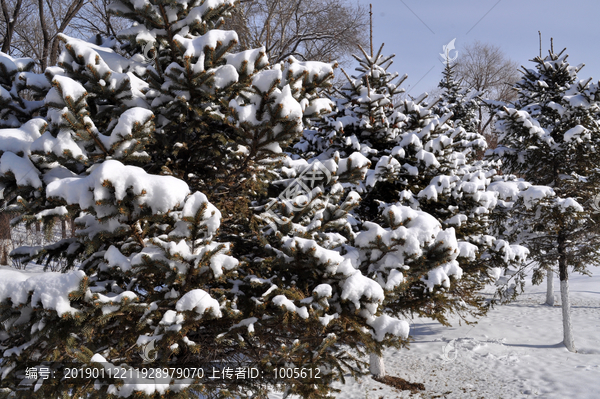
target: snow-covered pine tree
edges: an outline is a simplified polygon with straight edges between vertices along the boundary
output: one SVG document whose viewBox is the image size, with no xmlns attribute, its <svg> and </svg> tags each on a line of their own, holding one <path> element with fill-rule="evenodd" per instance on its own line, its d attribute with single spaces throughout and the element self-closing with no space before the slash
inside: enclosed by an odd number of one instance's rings
<svg viewBox="0 0 600 399">
<path fill-rule="evenodd" d="M 343 100 L 336 102 L 343 107 L 325 118 L 325 122 L 316 128 L 317 135 L 330 134 L 332 143 L 329 149 L 319 152 L 313 140 L 315 133 L 307 131 L 305 139 L 295 147 L 311 150 L 321 158 L 337 149 L 343 154 L 353 150 L 360 151 L 372 162 L 365 184 L 356 188 L 363 193 L 364 200 L 355 212 L 359 220 L 373 220 L 382 203 L 393 204 L 398 203 L 432 214 L 445 228 L 453 227 L 462 246 L 462 265 L 466 270 L 468 264 L 489 267 L 488 255 L 501 263 L 523 257 L 520 249 L 488 236 L 488 214 L 495 207 L 497 194 L 487 190 L 497 164 L 476 160 L 476 152 L 485 148 L 485 140 L 480 134 L 466 130 L 463 126 L 474 126 L 476 122 L 470 109 L 473 95 L 460 90 L 457 102 L 449 102 L 456 88 L 451 68 L 447 68 L 441 84 L 454 88 L 442 93 L 442 101 L 435 99 L 428 103 L 426 94 L 414 99 L 397 99 L 403 91 L 400 85 L 404 78 L 395 81 L 398 75 L 388 72 L 393 57 L 382 57 L 381 50 L 373 59 L 365 53 L 356 59 L 361 62 L 358 77 L 349 77 L 349 82 L 341 91 Z M 454 108 L 464 110 L 464 119 L 453 121 L 454 115 L 446 110 Z M 474 267 L 472 275 L 480 277 L 479 272 Z M 437 114 L 436 110 L 443 110 L 444 114 Z"/>
<path fill-rule="evenodd" d="M 169 6 L 138 7 L 135 1 L 113 2 L 112 9 L 117 15 L 131 19 L 134 26 L 120 33 L 121 38 L 128 40 L 130 49 L 138 49 L 134 59 L 142 60 L 141 50 L 153 46 L 156 57 L 148 66 L 145 75 L 149 85 L 146 98 L 157 117 L 156 142 L 148 149 L 152 159 L 146 170 L 179 177 L 188 183 L 192 189 L 202 191 L 226 216 L 229 222 L 221 227 L 220 234 L 236 244 L 234 250 L 244 256 L 256 246 L 256 234 L 251 227 L 253 217 L 250 202 L 263 194 L 271 177 L 270 170 L 280 162 L 282 147 L 302 133 L 304 119 L 317 116 L 321 108 L 330 109 L 329 102 L 318 95 L 318 91 L 330 86 L 333 76 L 332 65 L 312 62 L 298 62 L 291 57 L 284 63 L 270 66 L 264 48 L 246 50 L 239 53 L 230 53 L 238 41 L 236 32 L 218 29 L 234 4 L 234 0 L 175 2 Z"/>
<path fill-rule="evenodd" d="M 200 192 L 191 193 L 186 183 L 174 177 L 151 175 L 136 165 L 144 164 L 149 158 L 144 148 L 152 141 L 154 128 L 152 112 L 148 110 L 142 91 L 145 84 L 130 71 L 139 65 L 119 56 L 110 49 L 63 36 L 65 50 L 59 59 L 60 67 L 45 70 L 52 86 L 45 99 L 48 116 L 31 119 L 18 128 L 0 130 L 0 137 L 12 136 L 11 146 L 4 146 L 0 166 L 6 199 L 13 199 L 9 206 L 22 215 L 21 220 L 42 220 L 49 226 L 56 217 L 76 216 L 76 237 L 62 240 L 52 246 L 15 249 L 14 256 L 47 263 L 61 257 L 78 266 L 77 270 L 65 273 L 47 272 L 31 276 L 15 272 L 4 274 L 1 288 L 4 354 L 2 360 L 3 373 L 21 373 L 30 366 L 42 367 L 46 363 L 102 368 L 139 363 L 139 344 L 156 343 L 156 364 L 206 360 L 228 347 L 215 341 L 222 331 L 212 319 L 229 319 L 232 326 L 235 313 L 229 302 L 218 294 L 222 281 L 233 273 L 239 262 L 227 254 L 230 245 L 212 240 L 219 227 L 220 213 Z M 137 379 L 135 384 L 111 385 L 111 378 L 101 378 L 96 385 L 82 384 L 76 387 L 39 377 L 27 395 L 45 397 L 66 394 L 74 388 L 82 395 L 127 396 L 137 391 L 149 395 L 170 389 L 154 380 Z M 197 331 L 212 345 L 212 351 L 198 352 L 207 342 L 195 342 Z M 189 397 L 188 382 L 174 388 L 183 397 Z"/>
<path fill-rule="evenodd" d="M 262 215 L 263 220 L 269 223 L 267 238 L 273 251 L 278 255 L 273 264 L 278 270 L 275 301 L 296 300 L 286 307 L 288 311 L 299 313 L 301 305 L 306 318 L 329 334 L 320 344 L 318 348 L 339 361 L 341 377 L 342 370 L 349 369 L 354 373 L 361 371 L 358 355 L 369 353 L 379 356 L 386 346 L 406 346 L 409 331 L 407 322 L 400 319 L 399 292 L 406 298 L 424 278 L 427 288 L 433 291 L 436 285 L 446 283 L 450 276 L 460 277 L 461 272 L 456 261 L 459 251 L 453 229 L 443 230 L 437 220 L 430 215 L 404 206 L 393 205 L 382 210 L 379 222 L 362 222 L 363 231 L 355 231 L 356 221 L 353 212 L 360 204 L 361 196 L 356 190 L 343 188 L 364 185 L 370 163 L 359 151 L 343 159 L 335 152 L 330 160 L 287 160 L 283 172 L 289 178 L 284 180 L 285 191 L 271 201 Z M 307 395 L 310 391 L 295 391 Z M 298 347 L 298 353 L 306 349 Z M 356 350 L 348 353 L 348 348 Z"/>
<path fill-rule="evenodd" d="M 14 58 L 4 53 L 0 53 L 0 128 L 13 127 L 18 127 L 29 120 L 34 113 L 38 112 L 40 108 L 44 106 L 43 99 L 50 86 L 46 79 L 41 75 L 33 73 L 35 62 L 29 58 Z"/>
<path fill-rule="evenodd" d="M 321 328 L 307 328 L 304 318 L 292 317 L 280 307 L 280 297 L 271 281 L 278 281 L 281 271 L 270 263 L 271 251 L 264 252 L 250 203 L 263 195 L 274 168 L 282 156 L 282 148 L 303 131 L 303 119 L 317 116 L 322 107 L 330 111 L 329 101 L 318 97 L 318 90 L 329 86 L 333 76 L 332 65 L 312 62 L 299 62 L 291 58 L 283 64 L 269 66 L 264 49 L 253 49 L 234 54 L 227 52 L 238 42 L 235 32 L 217 30 L 232 5 L 232 1 L 178 3 L 168 11 L 169 18 L 165 18 L 162 7 L 141 9 L 133 2 L 123 1 L 113 5 L 114 12 L 135 21 L 132 28 L 120 33 L 121 37 L 127 39 L 131 48 L 145 49 L 150 42 L 156 50 L 157 57 L 147 68 L 148 100 L 157 117 L 156 143 L 151 146 L 149 170 L 180 177 L 195 189 L 201 190 L 226 216 L 227 222 L 221 226 L 219 237 L 233 243 L 232 253 L 244 262 L 238 269 L 238 278 L 229 280 L 231 290 L 240 293 L 236 297 L 236 309 L 248 316 L 232 327 L 227 339 L 232 339 L 232 345 L 244 345 L 248 358 L 276 365 L 290 357 L 290 349 L 302 354 L 293 361 L 297 367 L 307 364 L 332 366 L 337 360 L 329 354 L 312 354 L 303 343 L 299 352 L 292 342 L 328 342 Z M 329 374 L 314 385 L 299 381 L 289 386 L 293 390 L 309 389 L 326 394 L 328 383 L 337 375 Z M 275 338 L 281 331 L 282 322 L 287 330 L 280 340 Z M 303 281 L 289 276 L 288 281 Z"/>
<path fill-rule="evenodd" d="M 27 279 L 25 274 L 13 273 L 5 281 L 1 291 L 4 347 L 3 372 L 23 373 L 29 359 L 39 366 L 43 361 L 74 362 L 80 368 L 97 362 L 104 367 L 136 364 L 141 348 L 153 345 L 156 365 L 200 364 L 207 360 L 256 362 L 270 370 L 288 360 L 298 367 L 320 367 L 321 379 L 285 381 L 293 392 L 307 392 L 317 398 L 327 394 L 340 351 L 327 350 L 334 340 L 323 328 L 318 314 L 299 303 L 296 310 L 272 283 L 282 273 L 266 251 L 246 205 L 253 198 L 258 198 L 284 145 L 302 131 L 302 120 L 330 108 L 329 101 L 317 97 L 317 89 L 327 85 L 332 76 L 332 65 L 291 60 L 284 65 L 269 66 L 260 49 L 234 54 L 227 53 L 236 34 L 215 29 L 233 2 L 209 0 L 184 2 L 116 2 L 112 8 L 120 15 L 144 21 L 122 35 L 131 39 L 128 47 L 140 52 L 158 36 L 157 58 L 149 67 L 140 53 L 126 60 L 109 47 L 115 42 L 94 39 L 95 44 L 61 35 L 65 48 L 57 67 L 45 70 L 52 88 L 44 100 L 48 111 L 22 125 L 16 132 L 0 131 L 17 136 L 15 151 L 5 151 L 0 162 L 5 193 L 13 195 L 12 207 L 23 215 L 20 220 L 51 220 L 68 215 L 76 216 L 77 236 L 42 248 L 20 248 L 13 253 L 24 261 L 50 262 L 65 257 L 77 270 L 62 274 L 48 273 Z M 223 380 L 213 385 L 189 387 L 190 380 L 171 386 L 141 379 L 127 384 L 83 386 L 81 394 L 150 396 L 168 391 L 171 396 L 188 397 L 196 392 L 247 395 L 260 393 L 264 384 L 282 382 L 271 374 L 258 381 Z M 379 301 L 381 289 L 358 294 L 350 283 L 361 280 L 345 265 L 338 285 L 352 296 L 341 310 Z M 38 380 L 37 395 L 45 396 L 65 393 L 70 388 Z M 314 285 L 303 273 L 292 273 L 281 291 Z M 363 316 L 356 332 L 343 341 L 357 346 L 366 335 L 367 319 Z M 402 336 L 404 322 L 381 325 L 381 341 L 388 329 Z M 221 213 L 211 204 L 212 200 L 225 210 L 225 223 L 220 223 Z M 316 341 L 322 350 L 312 350 Z M 194 189 L 206 189 L 206 196 Z"/>
<path fill-rule="evenodd" d="M 446 60 L 444 69 L 442 73 L 442 78 L 438 85 L 441 90 L 440 99 L 435 105 L 434 110 L 436 114 L 441 115 L 451 112 L 452 116 L 447 120 L 453 122 L 455 127 L 461 127 L 468 132 L 477 132 L 477 128 L 479 121 L 477 117 L 478 105 L 478 92 L 462 86 L 455 80 L 456 74 L 456 63 Z"/>
<path fill-rule="evenodd" d="M 29 120 L 34 113 L 41 112 L 44 104 L 43 99 L 50 87 L 49 83 L 44 76 L 32 72 L 35 64 L 31 58 L 15 58 L 0 52 L 0 128 L 17 128 Z M 13 215 L 3 209 L 0 218 L 0 258 L 5 264 L 8 260 L 7 254 L 12 250 L 12 241 L 10 219 Z M 4 148 L 8 149 L 13 148 L 14 136 L 9 129 L 0 138 L 0 156 Z"/>
<path fill-rule="evenodd" d="M 409 256 L 387 257 L 381 242 L 357 245 L 364 254 L 377 253 L 391 263 L 385 265 L 379 264 L 377 255 L 364 255 L 362 267 L 363 272 L 385 286 L 388 277 L 380 274 L 388 268 L 401 272 L 403 266 L 410 266 L 401 289 L 386 297 L 385 314 L 408 315 L 414 313 L 448 323 L 448 313 L 481 315 L 485 311 L 484 300 L 476 292 L 493 279 L 492 266 L 505 265 L 524 260 L 525 250 L 488 235 L 489 213 L 495 206 L 497 193 L 487 190 L 496 165 L 474 159 L 476 151 L 485 148 L 485 141 L 481 135 L 464 129 L 475 124 L 470 121 L 472 114 L 465 110 L 464 120 L 452 121 L 453 113 L 436 114 L 435 110 L 464 107 L 468 111 L 470 99 L 460 92 L 459 105 L 448 102 L 441 107 L 438 99 L 426 104 L 426 94 L 414 99 L 400 99 L 402 78 L 388 71 L 394 56 L 382 57 L 381 48 L 374 58 L 363 52 L 363 57 L 357 57 L 359 76 L 348 76 L 348 83 L 339 92 L 341 99 L 334 99 L 337 108 L 305 132 L 304 138 L 294 147 L 324 162 L 339 152 L 340 156 L 348 156 L 356 150 L 371 162 L 365 179 L 354 185 L 345 184 L 361 195 L 362 201 L 351 213 L 355 230 L 378 228 L 394 230 L 402 224 L 411 225 L 412 215 L 398 220 L 388 215 L 392 207 L 399 207 L 401 213 L 419 211 L 436 221 L 446 231 L 453 229 L 452 235 L 457 253 L 448 258 L 441 252 L 429 255 L 423 260 L 416 261 Z M 443 81 L 453 83 L 452 68 Z M 448 100 L 454 97 L 452 93 L 445 93 Z"/>
<path fill-rule="evenodd" d="M 562 300 L 564 343 L 568 350 L 575 351 L 570 318 L 568 280 L 569 270 L 586 273 L 588 266 L 597 263 L 600 247 L 600 240 L 597 233 L 598 215 L 594 209 L 594 197 L 599 194 L 600 172 L 597 166 L 600 161 L 600 154 L 597 150 L 600 140 L 600 127 L 598 120 L 600 94 L 598 84 L 592 83 L 591 79 L 579 80 L 577 74 L 584 65 L 572 66 L 567 62 L 566 49 L 557 54 L 551 49 L 545 58 L 537 57 L 533 59 L 535 69 L 523 68 L 523 77 L 516 85 L 518 97 L 514 105 L 506 106 L 499 114 L 495 129 L 499 133 L 500 145 L 489 155 L 503 161 L 503 171 L 517 174 L 532 185 L 523 186 L 517 200 L 511 209 L 512 219 L 507 225 L 506 235 L 530 248 L 531 258 L 537 262 L 533 277 L 533 283 L 540 283 L 546 271 L 558 266 Z"/>
</svg>

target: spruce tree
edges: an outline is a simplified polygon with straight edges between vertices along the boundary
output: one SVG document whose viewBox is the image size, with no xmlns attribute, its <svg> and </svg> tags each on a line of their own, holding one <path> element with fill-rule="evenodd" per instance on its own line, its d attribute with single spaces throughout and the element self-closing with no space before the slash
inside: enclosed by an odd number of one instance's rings
<svg viewBox="0 0 600 399">
<path fill-rule="evenodd" d="M 381 48 L 374 58 L 363 52 L 363 57 L 356 57 L 361 64 L 357 69 L 359 76 L 348 77 L 348 83 L 340 91 L 341 99 L 334 101 L 340 106 L 312 130 L 307 130 L 304 140 L 296 145 L 298 150 L 309 151 L 319 160 L 337 150 L 342 154 L 358 150 L 371 161 L 366 181 L 355 188 L 365 197 L 360 206 L 355 212 L 358 220 L 375 220 L 378 210 L 389 204 L 400 204 L 429 213 L 437 219 L 444 228 L 454 228 L 461 247 L 461 267 L 472 272 L 465 274 L 460 284 L 466 284 L 470 276 L 474 276 L 473 287 L 490 280 L 483 276 L 494 266 L 504 266 L 518 258 L 523 259 L 523 248 L 512 247 L 502 240 L 489 236 L 490 214 L 496 206 L 497 193 L 488 189 L 498 164 L 477 159 L 477 152 L 486 148 L 485 138 L 474 131 L 465 130 L 476 125 L 472 108 L 476 98 L 459 89 L 454 80 L 452 67 L 447 67 L 440 85 L 445 88 L 440 99 L 429 100 L 425 94 L 413 99 L 400 99 L 403 90 L 400 86 L 405 77 L 398 79 L 398 73 L 387 72 L 393 58 L 381 56 Z M 323 137 L 329 137 L 330 145 L 326 150 L 320 150 Z M 468 296 L 477 290 L 473 288 L 463 291 Z M 443 312 L 436 313 L 435 317 L 444 320 Z M 458 118 L 451 110 L 457 110 Z"/>
<path fill-rule="evenodd" d="M 45 110 L 43 98 L 51 86 L 45 76 L 32 72 L 35 64 L 31 58 L 14 58 L 6 54 L 0 53 L 0 128 L 17 128 L 23 125 L 34 138 L 36 133 L 36 123 L 27 123 L 34 114 L 44 114 Z M 9 263 L 8 254 L 13 248 L 13 244 L 10 219 L 16 215 L 3 207 L 0 216 L 0 228 L 1 232 L 0 245 L 0 257 L 3 263 Z M 15 139 L 15 131 L 5 130 L 5 134 L 0 135 L 0 155 L 6 148 L 16 152 L 20 152 L 20 146 Z M 9 200 L 14 200 L 7 191 L 5 198 Z M 3 188 L 0 182 L 0 190 Z"/>
<path fill-rule="evenodd" d="M 3 343 L 6 349 L 2 361 L 3 370 L 19 374 L 31 366 L 44 367 L 45 362 L 109 370 L 109 366 L 139 363 L 138 346 L 155 340 L 157 365 L 184 360 L 196 352 L 188 331 L 203 330 L 202 324 L 214 325 L 212 318 L 228 318 L 233 312 L 225 299 L 220 303 L 209 294 L 215 284 L 234 270 L 239 262 L 227 254 L 230 245 L 212 240 L 219 226 L 220 213 L 200 192 L 191 193 L 186 183 L 173 177 L 147 174 L 140 166 L 150 159 L 144 149 L 153 141 L 154 116 L 147 106 L 142 91 L 144 83 L 126 70 L 136 65 L 105 48 L 64 36 L 65 50 L 59 60 L 60 67 L 46 70 L 52 86 L 45 99 L 48 116 L 30 119 L 19 128 L 0 130 L 0 135 L 13 135 L 13 147 L 4 146 L 0 166 L 5 196 L 24 221 L 43 220 L 46 226 L 51 226 L 56 217 L 75 216 L 76 236 L 45 247 L 20 247 L 12 255 L 23 260 L 49 263 L 63 257 L 77 270 L 64 273 L 48 272 L 26 279 L 19 275 L 7 280 L 2 290 Z M 28 390 L 28 396 L 47 397 L 75 390 L 78 394 L 95 396 L 128 395 L 137 390 L 149 395 L 166 390 L 154 381 L 136 379 L 137 384 L 113 385 L 105 373 L 95 384 L 68 385 L 68 381 L 38 379 Z"/>
<path fill-rule="evenodd" d="M 452 115 L 449 120 L 454 122 L 454 127 L 462 126 L 466 132 L 477 132 L 477 128 L 479 121 L 477 118 L 478 102 L 479 101 L 477 91 L 461 86 L 459 82 L 455 81 L 457 64 L 450 61 L 446 60 L 444 69 L 442 73 L 442 78 L 438 85 L 441 90 L 439 102 L 435 106 L 435 113 L 441 116 L 451 111 Z"/>
<path fill-rule="evenodd" d="M 523 68 L 523 77 L 516 85 L 518 97 L 513 105 L 504 107 L 498 114 L 498 121 L 495 127 L 500 134 L 500 145 L 489 155 L 502 160 L 504 171 L 522 176 L 531 186 L 523 188 L 511 210 L 514 219 L 507 225 L 506 233 L 530 249 L 532 259 L 538 262 L 533 275 L 533 283 L 540 283 L 545 271 L 558 266 L 562 298 L 564 343 L 568 350 L 575 351 L 570 318 L 568 278 L 570 270 L 586 273 L 588 266 L 597 263 L 600 242 L 596 233 L 598 218 L 593 206 L 600 177 L 597 165 L 600 160 L 597 149 L 600 138 L 600 126 L 598 122 L 598 102 L 600 98 L 597 84 L 592 83 L 592 79 L 579 80 L 577 76 L 583 65 L 571 66 L 567 61 L 566 49 L 557 54 L 552 49 L 545 58 L 537 57 L 533 59 L 535 69 Z"/>
<path fill-rule="evenodd" d="M 1 181 L 10 207 L 23 215 L 14 222 L 42 220 L 49 227 L 56 218 L 74 217 L 77 227 L 75 236 L 44 247 L 21 247 L 12 253 L 16 259 L 48 265 L 63 258 L 71 269 L 32 276 L 16 272 L 6 274 L 0 292 L 4 375 L 21 376 L 32 366 L 39 368 L 50 363 L 61 372 L 66 365 L 104 375 L 80 385 L 40 378 L 21 388 L 30 397 L 65 395 L 94 396 L 187 397 L 191 395 L 264 397 L 266 388 L 282 386 L 289 392 L 317 398 L 329 394 L 332 381 L 343 377 L 344 369 L 358 370 L 356 359 L 343 353 L 346 347 L 401 345 L 408 334 L 407 324 L 380 312 L 386 298 L 402 282 L 399 273 L 382 268 L 381 279 L 389 275 L 386 288 L 366 275 L 369 259 L 344 258 L 337 243 L 342 236 L 332 235 L 328 224 L 314 241 L 312 229 L 286 235 L 263 235 L 265 217 L 256 218 L 269 181 L 295 170 L 281 150 L 302 132 L 304 124 L 332 106 L 317 93 L 333 78 L 332 65 L 293 60 L 270 66 L 261 49 L 229 54 L 236 33 L 217 29 L 234 2 L 205 0 L 185 2 L 114 2 L 112 10 L 139 23 L 121 34 L 132 57 L 121 57 L 113 48 L 116 42 L 99 38 L 85 41 L 60 35 L 64 48 L 57 66 L 30 78 L 46 83 L 48 89 L 38 117 L 21 120 L 13 130 L 0 130 L 0 136 L 15 137 L 0 158 Z M 148 368 L 202 365 L 213 360 L 228 365 L 251 363 L 265 372 L 260 379 L 223 379 L 210 383 L 198 378 L 111 378 L 107 370 L 137 370 L 143 354 Z M 443 245 L 438 238 L 453 235 L 431 222 L 415 241 L 403 237 L 407 215 L 395 210 L 389 213 L 388 251 L 423 259 L 432 245 L 451 262 L 457 250 L 451 240 Z M 326 162 L 341 178 L 354 182 L 363 178 L 367 160 L 353 154 Z M 344 220 L 356 202 L 354 194 L 341 195 L 339 184 L 332 190 L 337 199 L 327 216 L 346 234 L 354 235 Z M 320 376 L 284 378 L 273 373 L 278 365 L 307 370 Z M 147 65 L 143 54 L 151 43 L 157 58 Z M 362 242 L 377 245 L 378 235 L 371 234 Z"/>
<path fill-rule="evenodd" d="M 407 316 L 415 313 L 448 324 L 448 314 L 457 313 L 463 317 L 484 314 L 487 306 L 479 290 L 496 279 L 494 266 L 505 267 L 524 261 L 526 250 L 490 235 L 490 216 L 497 203 L 497 192 L 488 189 L 497 166 L 494 162 L 477 160 L 477 152 L 485 148 L 485 139 L 472 129 L 476 124 L 472 110 L 475 99 L 458 89 L 454 82 L 452 68 L 447 68 L 441 85 L 445 88 L 441 98 L 429 102 L 426 94 L 414 99 L 401 99 L 403 78 L 399 78 L 397 73 L 388 72 L 393 56 L 383 57 L 380 50 L 373 58 L 363 52 L 356 76 L 348 76 L 348 82 L 338 93 L 340 98 L 332 98 L 336 108 L 306 131 L 303 138 L 294 148 L 321 161 L 358 152 L 371 162 L 365 179 L 355 183 L 345 182 L 346 187 L 359 193 L 362 200 L 351 212 L 355 231 L 374 229 L 374 222 L 379 228 L 395 230 L 397 221 L 387 214 L 397 206 L 405 212 L 416 211 L 429 216 L 445 231 L 453 230 L 455 254 L 449 254 L 429 243 L 429 251 L 424 259 L 402 256 L 393 261 L 387 255 L 391 249 L 382 243 L 359 244 L 359 250 L 367 254 L 377 253 L 391 263 L 384 266 L 375 261 L 379 256 L 365 255 L 364 271 L 385 287 L 388 276 L 381 272 L 388 267 L 404 274 L 402 288 L 386 298 L 385 314 Z M 411 215 L 399 223 L 410 225 Z M 409 267 L 408 272 L 401 271 L 403 266 Z"/>
<path fill-rule="evenodd" d="M 172 14 L 184 20 L 177 29 L 183 34 L 167 45 L 215 39 L 225 80 L 230 92 L 224 93 L 212 85 L 221 77 L 208 67 L 206 86 L 195 82 L 197 101 L 189 105 L 189 119 L 157 105 L 158 97 L 176 93 L 172 100 L 183 110 L 180 87 L 153 91 L 152 71 L 145 65 L 137 41 L 128 45 L 140 54 L 127 60 L 111 49 L 115 42 L 101 40 L 96 44 L 61 35 L 65 49 L 56 68 L 48 68 L 45 75 L 27 76 L 52 88 L 41 104 L 48 109 L 34 119 L 12 119 L 16 129 L 0 131 L 6 139 L 0 166 L 5 197 L 22 216 L 14 222 L 42 220 L 49 228 L 57 217 L 73 216 L 77 225 L 76 236 L 45 247 L 21 247 L 12 254 L 18 259 L 46 264 L 65 258 L 75 271 L 47 274 L 23 281 L 23 276 L 15 275 L 2 290 L 5 352 L 3 370 L 21 374 L 31 362 L 71 362 L 80 367 L 103 367 L 140 364 L 140 349 L 152 344 L 157 367 L 217 360 L 232 365 L 239 360 L 280 364 L 282 347 L 270 358 L 264 355 L 272 348 L 253 348 L 241 335 L 253 335 L 253 315 L 260 310 L 247 294 L 252 310 L 236 303 L 244 288 L 260 286 L 249 269 L 240 270 L 238 260 L 229 255 L 234 246 L 214 239 L 219 232 L 221 214 L 204 194 L 190 189 L 194 184 L 218 199 L 223 194 L 206 157 L 220 159 L 208 150 L 219 149 L 227 155 L 217 166 L 220 180 L 233 164 L 240 172 L 227 189 L 247 178 L 246 193 L 260 188 L 280 145 L 302 129 L 303 108 L 311 105 L 308 92 L 332 77 L 330 65 L 293 64 L 269 67 L 260 50 L 230 55 L 221 44 L 220 36 L 234 38 L 235 33 L 218 31 L 211 22 L 218 22 L 232 3 L 203 1 L 186 3 L 133 5 L 115 3 L 116 11 L 155 16 L 160 10 L 170 13 L 163 23 L 172 24 Z M 161 393 L 170 390 L 172 396 L 186 397 L 200 391 L 215 396 L 217 392 L 259 395 L 264 389 L 263 380 L 223 380 L 221 384 L 190 386 L 188 381 L 179 386 L 140 380 L 120 386 L 108 384 L 111 378 L 102 378 L 99 385 L 73 388 L 83 395 L 99 396 Z M 183 158 L 177 158 L 177 149 L 202 142 L 192 151 L 201 160 L 191 166 L 204 183 L 203 187 L 191 173 L 180 174 Z M 69 386 L 38 380 L 37 394 L 40 398 L 70 391 Z M 173 57 L 170 70 L 190 65 L 189 57 L 176 47 L 158 59 Z M 199 54 L 193 57 L 195 64 L 212 63 L 214 58 Z M 225 229 L 229 234 L 239 228 L 248 231 L 250 222 L 238 228 L 234 219 Z M 278 328 L 286 314 L 273 304 L 280 317 L 271 321 Z M 199 23 L 205 31 L 191 31 L 186 26 Z M 167 162 L 170 154 L 176 160 L 174 168 Z M 247 152 L 240 148 L 240 142 L 252 147 Z M 244 81 L 231 89 L 240 74 Z M 189 135 L 176 137 L 178 129 Z M 198 51 L 212 52 L 210 45 Z M 248 72 L 255 67 L 261 74 Z M 205 110 L 214 104 L 214 112 Z"/>
<path fill-rule="evenodd" d="M 437 220 L 427 213 L 399 205 L 392 205 L 382 208 L 378 222 L 360 222 L 361 231 L 357 231 L 356 209 L 360 207 L 361 195 L 357 190 L 343 188 L 364 186 L 370 162 L 358 151 L 342 159 L 337 152 L 329 159 L 307 161 L 290 159 L 284 172 L 289 174 L 284 181 L 285 190 L 265 206 L 266 211 L 261 216 L 267 224 L 266 237 L 271 247 L 278 255 L 275 261 L 284 290 L 280 291 L 287 298 L 296 298 L 298 302 L 292 309 L 307 303 L 329 335 L 329 353 L 351 371 L 361 372 L 361 363 L 356 355 L 373 354 L 379 357 L 386 346 L 402 347 L 408 343 L 408 324 L 403 319 L 412 303 L 416 309 L 415 289 L 427 290 L 432 294 L 439 289 L 439 285 L 450 286 L 450 275 L 458 279 L 462 273 L 456 261 L 459 251 L 453 229 L 443 229 Z M 309 186 L 315 177 L 319 178 L 314 187 Z M 292 278 L 292 285 L 284 286 Z M 314 298 L 306 297 L 312 291 Z M 356 350 L 349 353 L 347 347 Z"/>
</svg>

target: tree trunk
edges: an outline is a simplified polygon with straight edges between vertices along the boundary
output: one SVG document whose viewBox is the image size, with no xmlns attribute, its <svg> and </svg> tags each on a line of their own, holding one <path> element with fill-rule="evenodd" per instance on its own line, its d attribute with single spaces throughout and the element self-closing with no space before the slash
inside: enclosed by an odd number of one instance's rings
<svg viewBox="0 0 600 399">
<path fill-rule="evenodd" d="M 3 12 L 5 27 L 6 28 L 1 50 L 3 53 L 10 54 L 11 44 L 15 26 L 17 22 L 20 10 L 22 4 L 22 0 L 17 0 L 13 10 L 12 16 L 10 15 L 7 4 L 6 0 L 1 0 L 2 12 Z"/>
<path fill-rule="evenodd" d="M 38 7 L 40 22 L 40 26 L 43 39 L 43 45 L 42 56 L 40 60 L 41 70 L 44 71 L 46 70 L 49 52 L 49 48 L 51 41 L 46 22 L 44 12 L 44 0 L 38 0 Z"/>
<path fill-rule="evenodd" d="M 383 362 L 383 357 L 378 355 L 374 353 L 370 353 L 370 371 L 373 376 L 381 378 L 386 376 L 384 361 Z"/>
<path fill-rule="evenodd" d="M 566 238 L 559 232 L 558 242 L 559 264 L 559 271 L 561 294 L 563 325 L 563 342 L 566 348 L 571 352 L 576 352 L 572 330 L 572 325 L 570 315 L 570 305 L 568 279 L 567 261 L 566 246 Z"/>
<path fill-rule="evenodd" d="M 67 231 L 66 220 L 62 219 L 61 219 L 61 237 L 64 238 L 62 239 L 67 238 Z"/>
<path fill-rule="evenodd" d="M 9 254 L 12 249 L 12 241 L 10 223 L 10 217 L 8 213 L 2 212 L 0 215 L 0 264 L 7 265 L 9 261 Z"/>
<path fill-rule="evenodd" d="M 547 274 L 547 287 L 546 300 L 545 304 L 550 306 L 554 306 L 555 300 L 553 289 L 553 279 L 554 277 L 552 269 L 548 269 Z"/>
<path fill-rule="evenodd" d="M 562 305 L 563 323 L 564 343 L 567 349 L 571 352 L 577 352 L 575 348 L 574 339 L 572 331 L 572 325 L 570 315 L 570 306 L 569 291 L 568 280 L 561 281 L 560 283 L 561 287 L 561 297 Z"/>
</svg>

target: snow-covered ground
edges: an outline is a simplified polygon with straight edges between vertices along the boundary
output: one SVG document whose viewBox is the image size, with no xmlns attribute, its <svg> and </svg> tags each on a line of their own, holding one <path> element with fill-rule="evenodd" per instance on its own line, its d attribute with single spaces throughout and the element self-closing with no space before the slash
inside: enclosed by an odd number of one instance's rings
<svg viewBox="0 0 600 399">
<path fill-rule="evenodd" d="M 424 383 L 426 390 L 411 396 L 410 391 L 400 391 L 366 377 L 358 381 L 348 377 L 346 385 L 336 385 L 341 391 L 336 397 L 340 399 L 443 398 L 579 398 L 598 398 L 600 394 L 600 268 L 596 268 L 592 277 L 577 275 L 571 276 L 572 315 L 577 353 L 569 353 L 562 344 L 562 323 L 559 291 L 554 292 L 558 300 L 555 307 L 541 305 L 545 300 L 545 283 L 540 286 L 529 286 L 516 302 L 495 308 L 475 325 L 444 327 L 438 323 L 423 319 L 414 320 L 410 327 L 414 340 L 409 350 L 388 350 L 384 356 L 387 374 L 403 378 L 412 383 Z"/>
</svg>

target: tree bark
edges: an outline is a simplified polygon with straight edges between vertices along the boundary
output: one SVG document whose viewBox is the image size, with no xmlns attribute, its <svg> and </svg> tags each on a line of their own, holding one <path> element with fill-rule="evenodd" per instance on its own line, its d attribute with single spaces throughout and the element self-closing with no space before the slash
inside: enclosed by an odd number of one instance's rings
<svg viewBox="0 0 600 399">
<path fill-rule="evenodd" d="M 555 300 L 553 289 L 553 279 L 554 277 L 552 269 L 548 269 L 547 274 L 547 287 L 546 300 L 545 304 L 550 306 L 554 306 Z"/>
<path fill-rule="evenodd" d="M 384 361 L 383 362 L 383 357 L 378 355 L 374 353 L 370 353 L 370 371 L 373 376 L 381 378 L 386 376 Z"/>
<path fill-rule="evenodd" d="M 577 352 L 575 347 L 570 314 L 570 305 L 568 279 L 567 259 L 566 248 L 566 239 L 562 233 L 559 233 L 558 240 L 559 266 L 559 271 L 561 294 L 563 325 L 563 342 L 566 348 L 571 352 Z"/>
<path fill-rule="evenodd" d="M 568 280 L 560 281 L 561 287 L 561 297 L 562 305 L 563 323 L 564 343 L 566 348 L 571 352 L 577 352 L 575 347 L 573 334 L 572 331 L 572 325 L 570 315 L 570 308 L 569 289 Z"/>
<path fill-rule="evenodd" d="M 0 215 L 0 264 L 7 265 L 9 261 L 9 254 L 12 249 L 12 241 L 10 223 L 10 218 L 9 214 L 5 212 L 1 212 Z"/>
<path fill-rule="evenodd" d="M 41 67 L 42 71 L 46 70 L 50 43 L 50 37 L 47 26 L 44 13 L 44 0 L 38 0 L 38 8 L 40 20 L 40 26 L 42 34 L 43 40 L 43 49 L 42 56 L 40 60 Z"/>
</svg>

